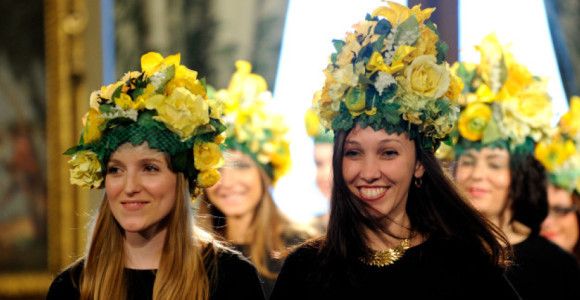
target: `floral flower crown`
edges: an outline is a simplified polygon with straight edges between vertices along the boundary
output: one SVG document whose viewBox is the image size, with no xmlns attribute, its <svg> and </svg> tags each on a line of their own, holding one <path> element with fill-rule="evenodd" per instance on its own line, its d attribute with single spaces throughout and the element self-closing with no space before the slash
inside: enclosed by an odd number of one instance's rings
<svg viewBox="0 0 580 300">
<path fill-rule="evenodd" d="M 419 4 L 411 9 L 393 2 L 388 2 L 388 6 L 379 7 L 363 21 L 354 25 L 354 32 L 347 33 L 345 40 L 334 40 L 335 53 L 331 54 L 331 62 L 324 71 L 326 78 L 321 97 L 314 107 L 318 112 L 323 126 L 333 130 L 349 130 L 358 123 L 363 127 L 370 126 L 375 130 L 384 129 L 390 133 L 400 133 L 407 132 L 412 139 L 421 137 L 421 147 L 434 151 L 441 140 L 446 139 L 452 130 L 457 118 L 458 108 L 451 100 L 456 100 L 462 88 L 462 82 L 451 73 L 445 60 L 447 45 L 440 40 L 435 24 L 427 20 L 435 8 L 421 9 Z"/>
<path fill-rule="evenodd" d="M 257 74 L 251 73 L 252 66 L 249 62 L 241 60 L 236 62 L 236 71 L 232 76 L 227 90 L 223 89 L 216 92 L 216 98 L 221 100 L 225 105 L 224 113 L 227 125 L 225 146 L 229 149 L 240 151 L 252 157 L 266 172 L 272 179 L 273 184 L 288 171 L 291 163 L 289 147 L 289 143 L 286 137 L 287 128 L 280 115 L 273 115 L 266 111 L 266 104 L 271 98 L 271 94 L 267 89 L 267 84 L 264 78 Z"/>
<path fill-rule="evenodd" d="M 549 174 L 549 179 L 553 184 L 570 192 L 575 192 L 580 194 L 580 97 L 574 96 L 570 102 L 570 110 L 561 118 L 557 129 L 551 139 L 541 141 L 536 147 L 534 152 L 535 156 L 545 167 Z"/>
<path fill-rule="evenodd" d="M 467 149 L 486 147 L 500 147 L 508 149 L 512 153 L 531 153 L 535 143 L 549 136 L 552 116 L 552 107 L 550 98 L 546 90 L 546 83 L 539 78 L 532 76 L 526 67 L 516 62 L 511 53 L 501 45 L 494 34 L 489 34 L 476 48 L 480 53 L 481 57 L 479 65 L 464 62 L 456 63 L 452 69 L 465 82 L 465 87 L 459 101 L 461 105 L 461 111 L 458 123 L 458 136 L 455 147 L 456 155 Z"/>
<path fill-rule="evenodd" d="M 92 93 L 90 97 L 90 108 L 83 120 L 84 125 L 78 145 L 67 150 L 64 154 L 73 156 L 69 162 L 71 183 L 90 188 L 100 188 L 103 184 L 103 177 L 110 155 L 120 146 L 125 143 L 137 145 L 147 142 L 150 147 L 169 154 L 172 170 L 184 173 L 190 183 L 190 189 L 197 194 L 200 188 L 208 187 L 216 183 L 220 178 L 217 169 L 222 161 L 219 145 L 224 140 L 219 134 L 226 130 L 221 120 L 222 105 L 219 101 L 207 98 L 204 82 L 197 79 L 197 73 L 180 64 L 180 54 L 172 55 L 164 58 L 158 53 L 149 52 L 141 57 L 142 72 L 136 71 L 126 73 L 121 80 Z"/>
<path fill-rule="evenodd" d="M 321 125 L 318 115 L 314 109 L 310 108 L 306 111 L 304 118 L 306 131 L 309 136 L 313 139 L 315 144 L 332 144 L 334 140 L 334 136 L 332 131 L 328 130 Z M 321 92 L 317 91 L 314 96 L 313 103 L 317 102 L 320 98 Z"/>
</svg>

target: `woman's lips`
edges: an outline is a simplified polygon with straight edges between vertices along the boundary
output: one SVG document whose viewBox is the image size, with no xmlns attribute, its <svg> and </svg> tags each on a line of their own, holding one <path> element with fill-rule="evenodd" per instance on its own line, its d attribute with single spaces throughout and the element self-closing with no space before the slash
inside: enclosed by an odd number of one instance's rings
<svg viewBox="0 0 580 300">
<path fill-rule="evenodd" d="M 468 194 L 469 194 L 474 197 L 482 197 L 488 194 L 490 192 L 486 189 L 472 187 L 467 189 Z"/>
<path fill-rule="evenodd" d="M 359 187 L 359 196 L 362 200 L 367 201 L 374 201 L 380 199 L 384 196 L 388 189 L 388 187 Z"/>
<path fill-rule="evenodd" d="M 137 211 L 141 209 L 149 203 L 148 201 L 122 201 L 121 204 L 124 209 L 130 211 Z"/>
</svg>

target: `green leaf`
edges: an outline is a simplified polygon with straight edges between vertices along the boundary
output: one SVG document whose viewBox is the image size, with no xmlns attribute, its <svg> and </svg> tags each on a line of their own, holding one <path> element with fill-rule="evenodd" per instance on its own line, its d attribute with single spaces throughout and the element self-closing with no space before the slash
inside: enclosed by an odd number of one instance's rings
<svg viewBox="0 0 580 300">
<path fill-rule="evenodd" d="M 411 16 L 398 26 L 396 34 L 394 40 L 395 44 L 399 44 L 402 37 L 408 38 L 413 37 L 415 38 L 407 42 L 411 45 L 415 44 L 416 41 L 419 36 L 419 25 L 417 20 L 415 16 Z"/>
<path fill-rule="evenodd" d="M 502 136 L 499 127 L 494 118 L 492 118 L 488 123 L 486 127 L 483 132 L 483 136 L 482 141 L 483 144 L 489 144 L 501 139 Z"/>
</svg>

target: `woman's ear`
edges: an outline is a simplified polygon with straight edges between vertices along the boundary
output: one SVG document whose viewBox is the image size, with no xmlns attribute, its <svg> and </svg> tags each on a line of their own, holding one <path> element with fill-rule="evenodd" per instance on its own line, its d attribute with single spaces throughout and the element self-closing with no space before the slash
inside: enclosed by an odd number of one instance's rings
<svg viewBox="0 0 580 300">
<path fill-rule="evenodd" d="M 423 165 L 420 161 L 417 161 L 415 165 L 414 177 L 416 178 L 420 178 L 424 175 L 425 169 Z"/>
</svg>

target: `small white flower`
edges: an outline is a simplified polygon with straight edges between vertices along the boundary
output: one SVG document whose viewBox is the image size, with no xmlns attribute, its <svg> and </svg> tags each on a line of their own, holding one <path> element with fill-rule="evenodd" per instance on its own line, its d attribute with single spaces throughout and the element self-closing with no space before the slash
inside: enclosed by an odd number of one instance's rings
<svg viewBox="0 0 580 300">
<path fill-rule="evenodd" d="M 383 91 L 383 90 L 392 84 L 396 84 L 396 82 L 393 76 L 387 73 L 380 71 L 379 71 L 375 81 L 374 86 L 377 91 L 381 96 Z"/>
</svg>

